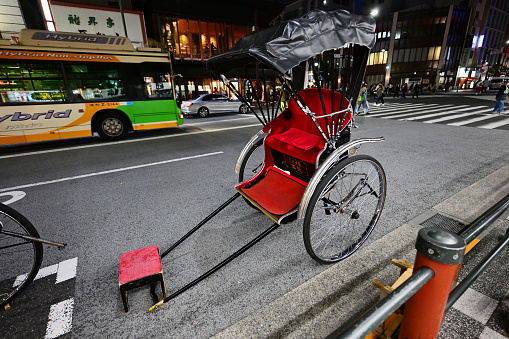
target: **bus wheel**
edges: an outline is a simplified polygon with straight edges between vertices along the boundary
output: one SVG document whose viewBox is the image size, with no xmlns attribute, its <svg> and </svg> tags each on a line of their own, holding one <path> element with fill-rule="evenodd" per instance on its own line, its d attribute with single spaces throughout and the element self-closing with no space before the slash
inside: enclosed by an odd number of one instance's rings
<svg viewBox="0 0 509 339">
<path fill-rule="evenodd" d="M 102 139 L 111 141 L 124 139 L 127 135 L 128 131 L 128 124 L 124 116 L 118 113 L 108 113 L 99 117 L 96 122 L 95 127 L 96 130 Z"/>
<path fill-rule="evenodd" d="M 204 118 L 208 116 L 209 115 L 209 111 L 207 107 L 200 107 L 197 112 L 200 117 Z"/>
</svg>

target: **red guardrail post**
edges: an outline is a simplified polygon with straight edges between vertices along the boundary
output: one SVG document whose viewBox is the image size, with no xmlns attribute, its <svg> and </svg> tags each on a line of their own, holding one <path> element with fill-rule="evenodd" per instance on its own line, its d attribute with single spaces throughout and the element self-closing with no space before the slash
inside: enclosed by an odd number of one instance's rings
<svg viewBox="0 0 509 339">
<path fill-rule="evenodd" d="M 416 243 L 417 253 L 414 268 L 414 272 L 423 266 L 431 268 L 436 275 L 405 303 L 403 314 L 403 321 L 400 330 L 399 339 L 430 338 L 436 338 L 442 321 L 446 305 L 456 274 L 463 260 L 466 245 L 464 239 L 456 235 L 440 229 L 426 228 L 419 231 Z"/>
</svg>

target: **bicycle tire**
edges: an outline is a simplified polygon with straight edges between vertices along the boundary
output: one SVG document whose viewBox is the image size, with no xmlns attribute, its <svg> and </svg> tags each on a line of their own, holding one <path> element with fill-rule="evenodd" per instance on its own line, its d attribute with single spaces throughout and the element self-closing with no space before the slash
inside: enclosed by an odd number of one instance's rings
<svg viewBox="0 0 509 339">
<path fill-rule="evenodd" d="M 31 222 L 20 213 L 6 205 L 0 203 L 0 275 L 4 276 L 0 278 L 0 307 L 9 303 L 16 297 L 20 295 L 35 278 L 41 266 L 43 257 L 43 247 L 41 243 L 37 242 L 33 242 L 2 233 L 7 231 L 39 238 L 39 234 Z"/>
<path fill-rule="evenodd" d="M 304 217 L 303 230 L 304 244 L 309 255 L 319 263 L 328 264 L 343 260 L 355 252 L 366 240 L 373 230 L 377 223 L 384 205 L 386 193 L 386 180 L 385 173 L 380 163 L 372 157 L 365 155 L 357 155 L 345 159 L 332 168 L 319 183 L 311 198 Z"/>
</svg>

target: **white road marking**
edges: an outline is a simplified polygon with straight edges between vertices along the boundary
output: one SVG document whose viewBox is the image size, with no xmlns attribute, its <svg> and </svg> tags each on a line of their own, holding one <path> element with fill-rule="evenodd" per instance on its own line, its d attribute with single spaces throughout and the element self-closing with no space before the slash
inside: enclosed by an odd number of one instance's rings
<svg viewBox="0 0 509 339">
<path fill-rule="evenodd" d="M 72 316 L 74 305 L 74 298 L 71 298 L 56 304 L 51 305 L 50 312 L 48 316 L 48 320 L 45 338 L 48 339 L 56 338 L 67 333 L 71 331 L 72 327 Z"/>
<path fill-rule="evenodd" d="M 447 125 L 456 126 L 461 126 L 472 123 L 488 119 L 493 118 L 492 114 L 487 116 L 484 116 L 478 117 L 471 119 L 454 123 L 447 124 Z M 479 127 L 478 125 L 477 127 Z"/>
<path fill-rule="evenodd" d="M 56 279 L 56 284 L 76 277 L 77 267 L 77 262 L 78 258 L 76 257 L 59 263 L 58 265 L 58 269 Z"/>
<path fill-rule="evenodd" d="M 11 196 L 11 198 L 3 203 L 3 204 L 8 205 L 17 201 L 21 199 L 26 196 L 26 193 L 22 191 L 11 191 L 13 192 L 8 192 L 0 193 L 0 197 L 3 196 Z"/>
<path fill-rule="evenodd" d="M 503 126 L 509 124 L 509 117 L 506 118 L 506 119 L 498 121 L 493 122 L 485 125 L 479 126 L 478 127 L 480 128 L 491 129 Z"/>
<path fill-rule="evenodd" d="M 120 144 L 129 143 L 139 142 L 162 139 L 187 136 L 205 133 L 209 133 L 226 131 L 230 130 L 246 128 L 257 126 L 261 128 L 260 124 L 259 123 L 255 124 L 246 125 L 231 127 L 214 129 L 203 131 L 199 131 L 182 133 L 171 135 L 144 138 L 142 139 L 130 139 L 121 141 L 113 142 L 108 142 L 99 144 L 70 147 L 40 151 L 15 154 L 0 156 L 0 159 L 4 159 L 18 157 L 36 155 L 50 153 L 81 149 L 100 147 L 112 146 Z M 195 126 L 198 124 L 189 124 Z"/>
<path fill-rule="evenodd" d="M 76 257 L 50 266 L 48 266 L 40 269 L 34 279 L 34 281 L 45 277 L 56 273 L 56 284 L 76 277 L 77 263 L 78 258 Z M 18 286 L 26 277 L 28 273 L 17 276 L 13 284 L 13 288 L 14 287 Z"/>
<path fill-rule="evenodd" d="M 473 115 L 484 113 L 492 110 L 490 109 L 492 108 L 486 108 L 488 109 L 480 110 L 480 111 L 464 113 L 450 116 L 448 116 L 432 120 L 424 121 L 422 122 L 427 123 L 433 123 L 450 120 L 454 120 L 455 119 Z"/>
<path fill-rule="evenodd" d="M 97 172 L 75 176 L 62 178 L 58 179 L 35 183 L 0 189 L 0 193 L 1 192 L 44 185 L 74 180 L 107 174 L 137 169 L 154 166 L 187 160 L 205 157 L 215 155 L 221 154 L 224 152 L 220 151 L 221 152 L 215 152 L 192 156 L 168 160 L 145 164 L 132 166 Z"/>
</svg>

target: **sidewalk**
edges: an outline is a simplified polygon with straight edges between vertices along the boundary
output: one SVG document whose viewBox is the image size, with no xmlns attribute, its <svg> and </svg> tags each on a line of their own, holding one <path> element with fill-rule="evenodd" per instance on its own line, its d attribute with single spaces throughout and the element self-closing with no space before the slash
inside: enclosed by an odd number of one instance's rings
<svg viewBox="0 0 509 339">
<path fill-rule="evenodd" d="M 378 301 L 379 291 L 371 283 L 375 278 L 390 285 L 399 277 L 399 268 L 390 264 L 391 259 L 398 259 L 413 263 L 415 256 L 414 245 L 418 230 L 423 227 L 444 227 L 455 233 L 487 210 L 509 193 L 509 164 L 458 193 L 380 239 L 359 250 L 349 258 L 331 267 L 300 286 L 218 334 L 213 338 L 333 338 Z M 463 338 L 502 339 L 507 333 L 509 322 L 506 315 L 509 311 L 509 301 L 507 297 L 509 290 L 509 268 L 506 264 L 509 260 L 509 251 L 505 250 L 488 268 L 463 296 L 456 303 L 447 315 L 439 333 L 439 338 Z M 490 251 L 509 226 L 508 211 L 478 238 L 482 240 L 465 258 L 460 280 Z"/>
</svg>

